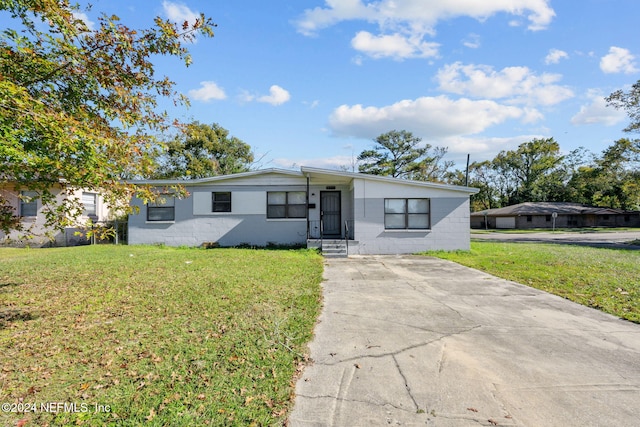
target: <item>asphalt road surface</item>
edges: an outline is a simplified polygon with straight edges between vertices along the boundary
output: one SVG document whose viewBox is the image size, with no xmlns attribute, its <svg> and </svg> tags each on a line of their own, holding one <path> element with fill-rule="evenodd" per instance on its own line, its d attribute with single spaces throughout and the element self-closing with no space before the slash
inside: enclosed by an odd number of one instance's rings
<svg viewBox="0 0 640 427">
<path fill-rule="evenodd" d="M 471 236 L 472 240 L 482 240 L 512 242 L 530 242 L 549 243 L 568 244 L 623 249 L 640 250 L 640 231 L 600 232 L 551 232 L 517 233 L 512 232 L 504 233 L 499 232 L 483 233 L 474 233 L 473 230 Z"/>
</svg>

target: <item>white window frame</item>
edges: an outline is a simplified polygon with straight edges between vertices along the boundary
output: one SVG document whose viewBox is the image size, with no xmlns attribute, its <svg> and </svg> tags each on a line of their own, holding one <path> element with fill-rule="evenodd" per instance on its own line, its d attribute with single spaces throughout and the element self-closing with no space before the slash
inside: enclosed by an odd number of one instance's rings
<svg viewBox="0 0 640 427">
<path fill-rule="evenodd" d="M 267 209 L 266 211 L 267 219 L 274 220 L 293 219 L 298 220 L 302 219 L 306 219 L 307 215 L 306 208 L 307 210 L 306 202 L 307 196 L 305 191 L 268 191 L 267 194 Z M 271 194 L 275 194 L 278 193 L 282 193 L 285 195 L 285 199 L 284 203 L 270 203 L 269 200 Z M 304 203 L 290 203 L 290 193 L 299 193 L 304 195 Z M 284 207 L 284 216 L 273 216 L 270 212 L 270 207 Z M 303 214 L 300 216 L 291 214 L 291 208 L 295 207 L 299 208 L 302 206 L 303 208 Z"/>
<path fill-rule="evenodd" d="M 176 199 L 174 194 L 161 194 L 157 196 L 156 200 L 147 204 L 147 222 L 175 222 L 175 199 Z M 170 217 L 165 217 L 157 219 L 152 219 L 152 213 L 157 213 L 164 212 L 171 212 Z M 161 215 L 165 215 L 164 213 Z"/>
<path fill-rule="evenodd" d="M 38 202 L 39 196 L 36 191 L 31 191 L 25 190 L 20 192 L 20 216 L 25 217 L 36 217 L 38 212 Z M 29 210 L 28 215 L 24 214 L 25 210 Z M 33 209 L 33 215 L 31 212 Z"/>
<path fill-rule="evenodd" d="M 97 217 L 97 194 L 90 192 L 82 192 L 81 200 L 83 205 L 83 215 L 88 217 L 92 216 Z M 92 203 L 85 203 L 90 199 L 88 198 L 93 198 Z"/>
<path fill-rule="evenodd" d="M 431 198 L 384 198 L 384 229 L 390 231 L 403 231 L 426 230 L 431 230 Z M 411 200 L 426 201 L 427 205 L 426 212 L 411 212 L 410 203 Z M 427 227 L 417 227 L 411 226 L 411 222 L 412 217 L 416 218 L 421 217 L 426 217 Z M 387 201 L 401 201 L 403 204 L 402 208 L 400 212 L 392 211 Z M 389 225 L 391 222 L 390 218 L 392 215 L 396 219 L 402 217 L 402 226 L 393 226 Z"/>
</svg>

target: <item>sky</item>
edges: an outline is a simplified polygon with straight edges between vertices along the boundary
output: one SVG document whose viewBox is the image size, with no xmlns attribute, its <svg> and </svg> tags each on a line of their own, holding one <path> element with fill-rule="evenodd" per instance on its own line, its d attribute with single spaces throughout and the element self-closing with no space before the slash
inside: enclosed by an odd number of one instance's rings
<svg viewBox="0 0 640 427">
<path fill-rule="evenodd" d="M 260 168 L 294 168 L 309 166 L 333 169 L 353 167 L 355 158 L 363 150 L 373 148 L 375 137 L 391 130 L 406 130 L 423 139 L 422 143 L 449 149 L 444 159 L 454 161 L 461 170 L 469 153 L 471 161 L 490 160 L 502 150 L 510 150 L 534 138 L 554 138 L 565 153 L 581 147 L 598 154 L 619 138 L 632 136 L 621 131 L 629 123 L 625 112 L 606 106 L 605 97 L 617 89 L 627 89 L 640 78 L 640 26 L 636 23 L 640 13 L 639 0 L 322 0 L 183 0 L 92 0 L 93 8 L 82 16 L 88 23 L 96 22 L 100 12 L 118 15 L 123 23 L 134 28 L 149 28 L 155 15 L 181 23 L 203 12 L 217 24 L 214 38 L 201 37 L 188 46 L 194 63 L 187 68 L 175 58 L 157 58 L 157 72 L 176 82 L 176 89 L 191 98 L 191 108 L 175 108 L 169 103 L 160 104 L 176 119 L 219 125 L 253 147 Z"/>
</svg>

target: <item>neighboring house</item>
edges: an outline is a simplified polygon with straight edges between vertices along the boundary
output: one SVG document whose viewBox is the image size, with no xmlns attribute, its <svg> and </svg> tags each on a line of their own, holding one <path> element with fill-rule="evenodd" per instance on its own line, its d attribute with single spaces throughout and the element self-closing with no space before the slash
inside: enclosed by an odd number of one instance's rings
<svg viewBox="0 0 640 427">
<path fill-rule="evenodd" d="M 138 198 L 131 203 L 139 208 L 139 214 L 129 216 L 128 244 L 156 244 L 196 246 L 207 244 L 225 246 L 241 246 L 297 245 L 318 246 L 331 242 L 344 241 L 350 254 L 396 254 L 438 249 L 448 250 L 469 249 L 470 241 L 469 216 L 469 196 L 479 190 L 471 188 L 306 167 L 298 171 L 271 169 L 187 181 L 157 180 L 135 182 L 165 189 L 176 184 L 182 184 L 189 193 L 188 197 L 180 199 L 166 193 L 154 203 L 146 205 Z"/>
<path fill-rule="evenodd" d="M 554 202 L 527 202 L 502 208 L 479 211 L 471 214 L 471 227 L 478 229 L 492 228 L 505 229 L 554 228 L 554 226 L 560 228 L 587 227 L 640 227 L 640 212 L 588 206 L 576 203 Z"/>
<path fill-rule="evenodd" d="M 88 239 L 82 235 L 78 235 L 81 226 L 90 220 L 95 223 L 107 221 L 110 211 L 98 192 L 78 190 L 66 195 L 60 186 L 50 189 L 55 196 L 58 203 L 67 198 L 74 198 L 82 202 L 84 208 L 81 216 L 78 220 L 78 227 L 68 227 L 61 231 L 48 229 L 45 225 L 46 220 L 42 203 L 37 192 L 22 189 L 11 184 L 0 184 L 0 194 L 7 200 L 19 219 L 24 230 L 23 232 L 15 231 L 7 235 L 0 231 L 0 244 L 39 246 L 74 246 L 88 243 Z M 25 239 L 25 233 L 31 236 Z"/>
</svg>

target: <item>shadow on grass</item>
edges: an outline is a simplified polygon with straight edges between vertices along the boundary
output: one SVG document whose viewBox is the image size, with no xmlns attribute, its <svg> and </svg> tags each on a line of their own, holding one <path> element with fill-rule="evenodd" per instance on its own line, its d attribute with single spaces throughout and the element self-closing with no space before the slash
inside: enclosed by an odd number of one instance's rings
<svg viewBox="0 0 640 427">
<path fill-rule="evenodd" d="M 3 282 L 5 283 L 0 282 L 0 293 L 6 293 L 11 291 L 11 289 L 9 288 L 17 287 L 21 285 L 20 283 L 12 282 Z"/>
<path fill-rule="evenodd" d="M 0 329 L 3 329 L 11 323 L 17 321 L 27 321 L 32 320 L 35 318 L 30 312 L 20 309 L 14 309 L 0 308 Z"/>
<path fill-rule="evenodd" d="M 221 246 L 216 243 L 204 243 L 198 248 L 205 249 L 231 249 L 229 248 L 238 249 L 267 250 L 281 251 L 286 250 L 300 250 L 307 249 L 306 244 L 292 244 L 288 245 L 284 244 L 278 244 L 272 243 L 265 245 L 267 246 L 254 245 L 247 243 L 242 243 L 238 245 L 232 246 Z"/>
</svg>

